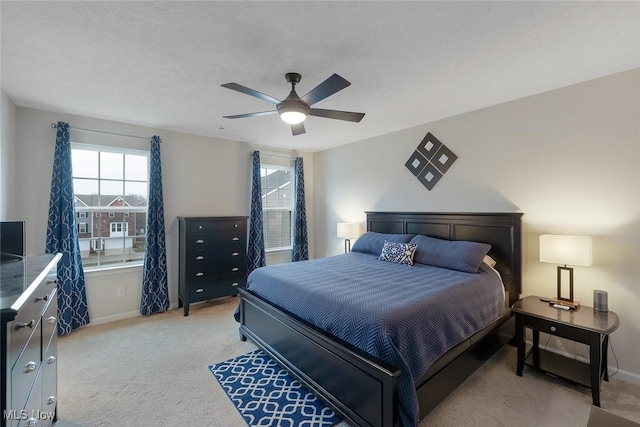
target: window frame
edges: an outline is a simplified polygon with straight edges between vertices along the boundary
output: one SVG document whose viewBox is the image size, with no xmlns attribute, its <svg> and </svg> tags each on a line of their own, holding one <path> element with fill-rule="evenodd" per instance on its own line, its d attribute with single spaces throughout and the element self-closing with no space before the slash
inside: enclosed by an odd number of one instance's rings
<svg viewBox="0 0 640 427">
<path fill-rule="evenodd" d="M 291 166 L 286 166 L 269 163 L 261 163 L 261 180 L 263 170 L 272 169 L 286 171 L 288 171 L 290 177 L 291 193 L 291 203 L 290 207 L 284 207 L 280 206 L 272 207 L 267 207 L 265 203 L 266 194 L 262 197 L 263 229 L 263 235 L 265 246 L 265 253 L 273 253 L 293 250 L 293 228 L 294 222 L 293 218 L 294 210 L 294 204 L 293 200 L 295 191 L 294 187 L 295 183 L 294 178 L 295 169 Z M 290 223 L 290 231 L 289 229 L 290 238 L 289 245 L 269 248 L 267 246 L 267 222 L 266 220 L 267 212 L 277 212 L 275 211 L 287 212 L 289 213 Z M 261 193 L 265 191 L 265 189 L 261 187 Z"/>
<path fill-rule="evenodd" d="M 79 206 L 77 202 L 75 207 L 78 218 L 84 213 L 84 219 L 90 219 L 90 222 L 86 223 L 87 231 L 91 236 L 87 238 L 80 238 L 79 240 L 88 242 L 88 251 L 96 250 L 94 243 L 99 246 L 98 252 L 105 250 L 105 241 L 122 239 L 122 252 L 119 256 L 123 258 L 122 262 L 113 262 L 101 263 L 98 255 L 98 263 L 85 265 L 83 258 L 83 270 L 90 272 L 98 272 L 121 268 L 142 267 L 144 263 L 144 254 L 141 258 L 130 261 L 125 260 L 127 248 L 127 238 L 132 239 L 132 243 L 139 239 L 144 237 L 144 243 L 146 247 L 146 216 L 148 212 L 148 193 L 144 195 L 146 202 L 143 207 L 129 206 Z M 123 183 L 122 189 L 124 194 L 125 182 L 132 182 L 145 183 L 148 190 L 150 163 L 150 154 L 148 150 L 125 148 L 116 146 L 92 144 L 71 141 L 71 150 L 85 150 L 83 151 L 114 153 L 124 155 L 142 156 L 146 158 L 147 170 L 146 180 L 136 179 L 127 179 L 124 168 L 122 179 L 115 180 Z M 117 222 L 121 224 L 126 223 L 124 234 L 131 228 L 128 224 L 129 213 L 134 213 L 133 219 L 135 222 L 136 214 L 143 213 L 145 217 L 145 225 L 140 235 L 136 234 L 136 227 L 134 222 L 134 235 L 121 237 L 110 237 L 111 229 L 110 220 L 106 229 L 107 235 L 93 235 L 94 222 L 103 219 L 111 220 L 121 214 L 121 216 Z M 100 188 L 100 180 L 115 181 L 111 178 L 101 178 L 99 172 L 97 178 L 89 178 L 82 176 L 73 176 L 73 179 L 94 180 L 98 181 L 98 188 Z M 125 195 L 121 194 L 115 196 L 125 198 Z M 77 195 L 74 187 L 74 200 Z"/>
</svg>

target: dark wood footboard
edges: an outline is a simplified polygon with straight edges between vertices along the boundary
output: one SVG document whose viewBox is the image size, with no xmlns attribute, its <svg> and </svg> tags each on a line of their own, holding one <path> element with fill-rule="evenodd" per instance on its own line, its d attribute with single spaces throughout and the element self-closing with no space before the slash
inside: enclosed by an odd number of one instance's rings
<svg viewBox="0 0 640 427">
<path fill-rule="evenodd" d="M 320 398 L 355 425 L 389 427 L 396 423 L 395 403 L 397 379 L 401 371 L 374 359 L 347 343 L 339 341 L 313 326 L 282 311 L 271 305 L 258 296 L 244 289 L 240 289 L 241 299 L 240 334 L 250 339 L 278 363 L 291 373 Z"/>
</svg>

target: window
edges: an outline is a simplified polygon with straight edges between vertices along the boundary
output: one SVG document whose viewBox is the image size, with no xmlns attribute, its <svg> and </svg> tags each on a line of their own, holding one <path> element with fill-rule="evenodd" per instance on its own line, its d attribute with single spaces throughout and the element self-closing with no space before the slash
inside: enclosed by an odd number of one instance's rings
<svg viewBox="0 0 640 427">
<path fill-rule="evenodd" d="M 292 249 L 293 190 L 293 169 L 288 167 L 265 165 L 261 169 L 262 203 L 265 247 L 265 251 Z"/>
<path fill-rule="evenodd" d="M 82 223 L 78 223 L 80 249 L 84 268 L 95 268 L 122 265 L 141 265 L 143 261 L 146 239 L 144 231 L 146 227 L 148 175 L 148 153 L 144 151 L 78 144 L 73 143 L 72 148 L 72 162 L 74 189 L 75 208 Z"/>
</svg>

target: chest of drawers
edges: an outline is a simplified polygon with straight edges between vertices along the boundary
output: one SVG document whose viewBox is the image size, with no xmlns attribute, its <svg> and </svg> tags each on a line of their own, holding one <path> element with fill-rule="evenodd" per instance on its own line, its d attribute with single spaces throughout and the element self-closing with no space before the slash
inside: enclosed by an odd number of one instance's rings
<svg viewBox="0 0 640 427">
<path fill-rule="evenodd" d="M 190 303 L 238 294 L 237 287 L 246 285 L 247 268 L 246 264 L 247 216 L 226 216 L 224 217 L 178 217 L 179 225 L 179 306 L 184 308 L 184 315 L 188 316 Z"/>
<path fill-rule="evenodd" d="M 2 297 L 2 387 L 2 427 L 50 427 L 55 420 L 57 405 L 57 306 L 56 267 L 61 255 L 54 255 L 29 256 L 12 265 L 2 265 L 3 290 L 8 294 Z"/>
</svg>

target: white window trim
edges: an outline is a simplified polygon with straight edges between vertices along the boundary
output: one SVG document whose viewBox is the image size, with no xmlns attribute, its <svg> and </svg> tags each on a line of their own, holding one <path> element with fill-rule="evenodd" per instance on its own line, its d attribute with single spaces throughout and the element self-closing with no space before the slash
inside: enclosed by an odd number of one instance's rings
<svg viewBox="0 0 640 427">
<path fill-rule="evenodd" d="M 147 170 L 149 171 L 150 152 L 145 150 L 125 148 L 117 146 L 101 145 L 76 142 L 70 142 L 71 149 L 106 152 L 113 153 L 146 156 L 148 165 Z M 112 264 L 83 266 L 83 271 L 88 272 L 92 275 L 113 274 L 124 269 L 132 269 L 141 270 L 144 265 L 144 259 L 118 264 Z M 130 207 L 107 206 L 103 207 L 84 207 L 80 209 L 85 212 L 95 212 L 97 218 L 102 213 L 107 213 L 110 218 L 117 212 L 147 212 L 147 208 L 135 207 Z M 145 182 L 137 180 L 129 180 L 132 181 Z M 148 176 L 146 181 L 148 184 Z"/>
<path fill-rule="evenodd" d="M 291 238 L 290 245 L 273 248 L 265 248 L 265 253 L 271 253 L 293 251 L 293 215 L 294 211 L 293 200 L 293 196 L 292 199 L 292 204 L 290 208 L 284 207 L 265 207 L 263 203 L 262 211 L 290 211 L 292 220 L 291 223 L 291 228 L 290 232 Z M 287 166 L 272 164 L 260 164 L 261 169 L 270 169 L 285 170 L 289 171 L 291 178 L 292 192 L 292 197 L 294 191 L 294 168 L 291 166 Z M 263 233 L 266 233 L 266 228 L 264 222 L 263 223 L 264 228 Z"/>
</svg>

